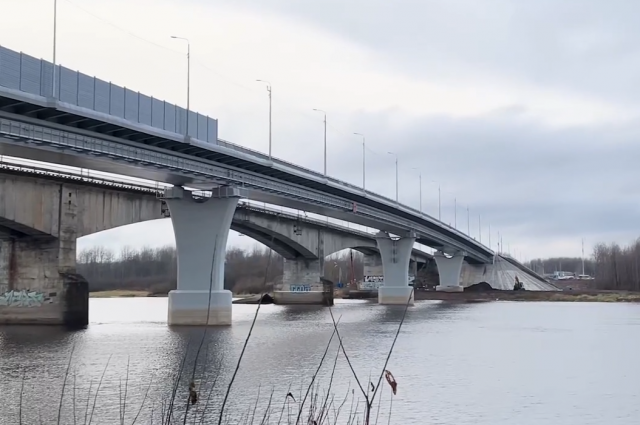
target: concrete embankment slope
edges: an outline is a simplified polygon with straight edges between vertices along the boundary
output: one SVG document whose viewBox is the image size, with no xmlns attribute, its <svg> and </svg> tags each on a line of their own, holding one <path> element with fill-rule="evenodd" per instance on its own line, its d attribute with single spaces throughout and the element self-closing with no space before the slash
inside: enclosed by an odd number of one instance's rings
<svg viewBox="0 0 640 425">
<path fill-rule="evenodd" d="M 495 259 L 493 264 L 477 265 L 464 264 L 462 269 L 461 278 L 461 282 L 464 287 L 470 286 L 478 283 L 485 282 L 489 283 L 494 289 L 505 290 L 512 290 L 517 276 L 519 281 L 523 283 L 525 289 L 531 291 L 559 291 L 560 289 L 554 285 L 548 282 L 541 276 L 512 259 L 507 256 L 496 255 Z"/>
</svg>

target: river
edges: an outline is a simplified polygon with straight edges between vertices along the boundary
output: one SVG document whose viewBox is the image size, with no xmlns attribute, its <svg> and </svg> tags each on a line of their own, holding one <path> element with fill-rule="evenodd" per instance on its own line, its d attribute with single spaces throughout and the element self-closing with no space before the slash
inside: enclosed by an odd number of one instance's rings
<svg viewBox="0 0 640 425">
<path fill-rule="evenodd" d="M 379 423 L 401 425 L 451 424 L 455 425 L 640 424 L 640 304 L 509 302 L 454 304 L 423 300 L 409 309 L 387 368 L 399 383 L 394 397 L 384 378 L 380 387 L 380 413 L 374 408 Z M 167 298 L 125 298 L 117 299 L 90 299 L 90 327 L 74 333 L 51 327 L 0 327 L 0 424 L 17 424 L 20 414 L 24 424 L 55 424 L 61 404 L 61 424 L 87 423 L 111 425 L 122 422 L 131 424 L 139 411 L 138 424 L 160 423 L 161 412 L 171 398 L 174 380 L 186 358 L 175 406 L 178 418 L 185 412 L 186 389 L 193 371 L 193 359 L 204 334 L 203 328 L 169 328 L 166 324 Z M 297 408 L 322 357 L 333 330 L 329 309 L 320 307 L 264 305 L 261 310 L 227 403 L 228 423 L 250 423 L 258 399 L 254 423 L 260 424 L 265 411 L 270 411 L 269 423 L 277 423 L 281 414 L 295 422 Z M 377 381 L 405 308 L 378 305 L 367 301 L 338 301 L 333 310 L 347 354 L 365 389 Z M 207 414 L 205 423 L 217 423 L 218 410 L 250 327 L 256 305 L 234 305 L 232 327 L 208 329 L 194 376 L 200 399 L 190 411 L 189 423 L 197 423 L 203 411 Z M 348 396 L 337 422 L 345 425 L 350 409 L 362 414 L 363 405 L 351 401 L 362 397 L 344 356 L 335 357 L 340 348 L 335 337 L 318 376 L 317 405 L 323 405 L 323 394 L 329 387 L 335 409 Z M 335 424 L 333 407 L 329 409 L 331 422 Z M 296 401 L 285 397 L 290 390 Z M 98 394 L 96 390 L 105 370 Z"/>
</svg>

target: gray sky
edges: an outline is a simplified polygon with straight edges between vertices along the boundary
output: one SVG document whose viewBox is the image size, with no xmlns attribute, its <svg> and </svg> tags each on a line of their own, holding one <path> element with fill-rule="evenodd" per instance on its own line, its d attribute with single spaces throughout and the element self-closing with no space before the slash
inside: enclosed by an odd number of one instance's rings
<svg viewBox="0 0 640 425">
<path fill-rule="evenodd" d="M 628 242 L 640 235 L 637 226 L 640 144 L 635 141 L 640 134 L 640 28 L 637 24 L 640 5 L 630 1 L 562 0 L 511 1 L 443 0 L 340 0 L 236 0 L 232 2 L 193 0 L 109 0 L 60 0 L 59 5 L 58 61 L 69 67 L 184 106 L 186 98 L 184 44 L 169 38 L 173 34 L 190 38 L 192 46 L 192 108 L 219 119 L 220 137 L 261 151 L 267 150 L 267 93 L 255 79 L 270 80 L 274 89 L 274 155 L 322 171 L 322 116 L 311 109 L 318 108 L 328 111 L 329 174 L 361 185 L 361 144 L 354 131 L 367 135 L 367 188 L 394 198 L 394 151 L 400 159 L 400 200 L 418 208 L 418 167 L 423 175 L 423 208 L 437 217 L 438 184 L 442 190 L 443 220 L 454 224 L 454 198 L 458 203 L 457 225 L 467 231 L 466 206 L 470 207 L 471 235 L 478 237 L 478 214 L 485 243 L 491 234 L 494 249 L 500 231 L 504 241 L 522 259 L 540 256 L 580 255 L 580 241 L 584 236 L 587 253 L 596 242 Z M 52 0 L 23 0 L 2 5 L 14 18 L 0 25 L 0 39 L 4 46 L 51 60 L 52 49 Z M 81 239 L 80 247 L 101 243 L 116 248 L 127 243 L 161 245 L 173 242 L 170 222 L 166 220 L 116 229 Z M 231 235 L 229 244 L 246 247 L 254 245 L 250 238 Z"/>
</svg>

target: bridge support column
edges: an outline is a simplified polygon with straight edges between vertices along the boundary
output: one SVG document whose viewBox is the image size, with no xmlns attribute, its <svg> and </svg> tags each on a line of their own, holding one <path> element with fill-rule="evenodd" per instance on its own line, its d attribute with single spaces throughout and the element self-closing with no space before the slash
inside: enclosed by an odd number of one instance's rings
<svg viewBox="0 0 640 425">
<path fill-rule="evenodd" d="M 168 307 L 168 325 L 230 325 L 232 320 L 232 293 L 224 288 L 224 267 L 227 239 L 234 213 L 240 194 L 238 189 L 229 187 L 214 188 L 211 198 L 197 199 L 193 198 L 191 193 L 179 187 L 165 189 L 165 198 L 170 211 L 176 241 L 178 268 L 177 290 L 169 292 Z"/>
<path fill-rule="evenodd" d="M 312 259 L 298 258 L 296 259 L 285 259 L 283 266 L 282 290 L 287 291 L 291 291 L 300 286 L 305 287 L 311 287 L 310 291 L 317 290 L 321 290 L 321 280 L 323 265 L 322 259 Z"/>
<path fill-rule="evenodd" d="M 451 257 L 445 256 L 443 252 L 439 251 L 433 254 L 437 266 L 439 277 L 439 284 L 436 288 L 437 291 L 454 292 L 462 292 L 463 288 L 460 284 L 460 277 L 465 254 L 464 252 L 458 252 Z"/>
<path fill-rule="evenodd" d="M 311 304 L 324 305 L 323 286 L 321 279 L 324 263 L 323 259 L 313 259 L 297 258 L 297 259 L 284 259 L 282 283 L 279 290 L 274 291 L 274 302 L 277 304 Z"/>
<path fill-rule="evenodd" d="M 391 239 L 387 233 L 379 232 L 376 236 L 377 245 L 381 255 L 383 268 L 384 284 L 378 291 L 378 298 L 379 304 L 398 304 L 400 305 L 413 304 L 414 300 L 413 291 L 413 287 L 409 285 L 409 265 L 412 251 L 416 237 L 413 235 L 396 239 Z"/>
</svg>

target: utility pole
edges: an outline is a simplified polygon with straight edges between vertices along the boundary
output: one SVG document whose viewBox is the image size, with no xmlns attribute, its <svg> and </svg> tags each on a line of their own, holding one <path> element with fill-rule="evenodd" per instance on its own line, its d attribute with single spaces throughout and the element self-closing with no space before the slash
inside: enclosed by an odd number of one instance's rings
<svg viewBox="0 0 640 425">
<path fill-rule="evenodd" d="M 174 36 L 170 38 L 179 40 L 186 41 L 187 45 L 187 92 L 186 121 L 185 138 L 189 137 L 189 127 L 190 105 L 190 43 L 189 39 L 182 37 Z"/>
<path fill-rule="evenodd" d="M 417 170 L 419 173 L 419 209 L 422 216 L 422 177 L 420 168 L 412 167 L 412 169 Z"/>
<path fill-rule="evenodd" d="M 258 79 L 257 82 L 262 82 L 266 84 L 268 93 L 269 101 L 269 147 L 268 152 L 269 160 L 273 159 L 272 158 L 272 88 L 271 84 L 267 81 Z"/>
<path fill-rule="evenodd" d="M 441 188 L 439 184 L 438 186 L 438 218 L 440 222 L 441 220 Z"/>
<path fill-rule="evenodd" d="M 457 230 L 457 198 L 454 198 L 454 226 Z"/>
<path fill-rule="evenodd" d="M 363 190 L 367 190 L 365 188 L 365 173 L 366 169 L 365 156 L 365 151 L 366 147 L 365 142 L 365 137 L 363 134 L 359 133 L 352 133 L 355 135 L 361 136 L 362 138 L 362 186 Z"/>
<path fill-rule="evenodd" d="M 327 175 L 327 115 L 325 111 L 318 109 L 312 109 L 315 111 L 320 112 L 324 114 L 324 176 L 326 179 Z"/>
<path fill-rule="evenodd" d="M 54 0 L 54 5 L 53 28 L 53 66 L 52 97 L 57 100 L 56 91 L 57 93 L 57 81 L 56 70 L 57 64 L 56 60 L 57 48 L 57 0 Z"/>
<path fill-rule="evenodd" d="M 585 272 L 584 255 L 584 240 L 583 238 L 581 242 L 582 246 L 582 274 L 584 277 Z"/>
</svg>

